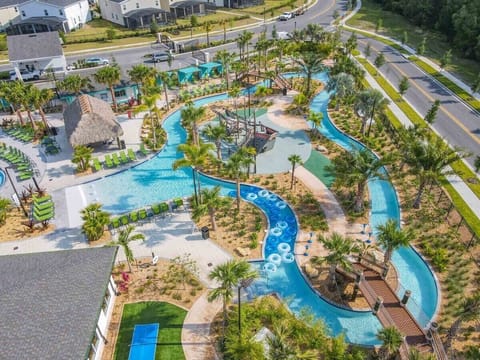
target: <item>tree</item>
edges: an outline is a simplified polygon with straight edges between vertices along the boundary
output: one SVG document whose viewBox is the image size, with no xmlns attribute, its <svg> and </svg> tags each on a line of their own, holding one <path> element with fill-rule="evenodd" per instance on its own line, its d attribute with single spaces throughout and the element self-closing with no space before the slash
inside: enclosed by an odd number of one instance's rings
<svg viewBox="0 0 480 360">
<path fill-rule="evenodd" d="M 382 167 L 390 162 L 390 158 L 386 157 L 379 159 L 369 151 L 365 149 L 345 153 L 342 155 L 336 156 L 332 161 L 332 165 L 328 167 L 328 170 L 332 172 L 336 178 L 337 183 L 342 186 L 351 187 L 355 186 L 356 190 L 354 202 L 354 212 L 362 212 L 364 208 L 364 200 L 367 183 L 369 179 L 376 178 L 385 178 L 386 174 L 382 171 Z"/>
<path fill-rule="evenodd" d="M 190 18 L 190 24 L 192 28 L 199 26 L 198 17 L 195 15 L 191 15 Z"/>
<path fill-rule="evenodd" d="M 318 133 L 318 127 L 322 124 L 323 118 L 323 113 L 319 112 L 310 111 L 308 115 L 307 120 L 311 122 L 313 127 L 313 131 L 316 137 Z"/>
<path fill-rule="evenodd" d="M 383 20 L 380 16 L 377 20 L 376 25 L 375 32 L 378 33 L 382 27 L 383 25 Z"/>
<path fill-rule="evenodd" d="M 229 88 L 229 77 L 230 67 L 232 63 L 235 58 L 235 54 L 227 51 L 225 50 L 221 50 L 216 53 L 214 59 L 222 64 L 222 71 L 225 77 L 227 92 Z"/>
<path fill-rule="evenodd" d="M 381 52 L 379 52 L 379 53 L 374 61 L 374 64 L 378 69 L 382 67 L 385 63 L 385 57 L 383 53 Z"/>
<path fill-rule="evenodd" d="M 202 133 L 207 139 L 214 142 L 216 148 L 218 160 L 222 161 L 222 157 L 221 150 L 222 141 L 228 140 L 231 138 L 227 132 L 226 126 L 222 124 L 215 126 L 209 123 L 204 129 Z"/>
<path fill-rule="evenodd" d="M 139 233 L 132 235 L 132 233 L 135 228 L 133 225 L 129 224 L 126 228 L 119 231 L 118 237 L 117 241 L 110 243 L 113 245 L 117 245 L 121 246 L 124 251 L 130 274 L 132 270 L 131 268 L 131 264 L 134 260 L 133 253 L 129 245 L 130 242 L 138 240 L 145 240 L 145 236 Z"/>
<path fill-rule="evenodd" d="M 450 65 L 452 58 L 452 50 L 450 49 L 448 50 L 447 50 L 441 58 L 440 61 L 440 66 L 441 70 L 445 69 L 448 65 Z"/>
<path fill-rule="evenodd" d="M 192 132 L 192 136 L 193 144 L 199 145 L 198 128 L 198 122 L 205 114 L 205 107 L 196 107 L 192 104 L 189 104 L 181 110 L 182 125 L 186 126 L 190 128 Z"/>
<path fill-rule="evenodd" d="M 142 91 L 146 91 L 147 87 L 153 85 L 155 78 L 156 72 L 154 68 L 146 66 L 144 63 L 135 65 L 129 70 L 127 72 L 132 82 L 137 84 L 141 84 Z M 138 95 L 140 98 L 140 91 Z"/>
<path fill-rule="evenodd" d="M 417 53 L 422 56 L 425 54 L 426 48 L 426 44 L 427 38 L 425 35 L 422 39 L 421 44 L 420 42 L 419 46 L 417 50 Z"/>
<path fill-rule="evenodd" d="M 107 85 L 110 90 L 114 111 L 117 111 L 117 104 L 115 95 L 114 86 L 120 83 L 120 79 L 121 75 L 120 72 L 120 68 L 116 66 L 105 66 L 100 69 L 94 74 L 93 74 L 95 81 L 101 84 Z"/>
<path fill-rule="evenodd" d="M 286 360 L 293 359 L 295 354 L 295 349 L 289 341 L 291 338 L 291 331 L 286 323 L 282 322 L 275 325 L 273 329 L 273 336 L 267 337 L 268 349 L 269 349 L 268 354 L 269 359 L 274 360 Z"/>
<path fill-rule="evenodd" d="M 176 284 L 181 283 L 185 290 L 187 280 L 192 277 L 198 277 L 198 266 L 196 261 L 192 259 L 190 253 L 186 253 L 180 256 L 177 256 L 171 260 L 166 274 L 164 278 L 167 283 L 172 283 Z"/>
<path fill-rule="evenodd" d="M 24 122 L 22 114 L 22 103 L 25 97 L 25 84 L 21 81 L 18 80 L 10 82 L 0 82 L 0 95 L 11 105 L 12 109 L 16 114 L 22 126 L 24 125 Z"/>
<path fill-rule="evenodd" d="M 91 82 L 89 78 L 85 78 L 78 75 L 67 75 L 63 80 L 58 83 L 58 88 L 65 91 L 72 93 L 78 96 L 86 89 L 91 87 Z"/>
<path fill-rule="evenodd" d="M 407 90 L 408 90 L 409 86 L 409 82 L 408 78 L 404 76 L 401 80 L 399 84 L 399 92 L 402 97 L 403 97 Z"/>
<path fill-rule="evenodd" d="M 7 198 L 0 198 L 0 225 L 4 225 L 6 223 L 7 215 L 11 207 L 11 201 Z"/>
<path fill-rule="evenodd" d="M 74 147 L 74 150 L 72 159 L 72 163 L 77 164 L 77 171 L 80 172 L 86 171 L 89 167 L 91 158 L 92 158 L 93 148 L 88 147 L 83 145 L 79 145 Z"/>
<path fill-rule="evenodd" d="M 210 291 L 208 297 L 208 301 L 214 301 L 218 299 L 222 299 L 223 305 L 223 334 L 225 334 L 225 329 L 227 313 L 227 305 L 232 300 L 234 293 L 233 288 L 243 281 L 258 278 L 258 273 L 251 268 L 250 264 L 245 261 L 236 259 L 234 260 L 230 260 L 225 263 L 218 265 L 210 272 L 209 277 L 211 280 L 216 281 L 219 285 L 218 287 Z"/>
<path fill-rule="evenodd" d="M 34 86 L 31 90 L 31 94 L 30 99 L 34 108 L 37 109 L 41 117 L 43 123 L 46 129 L 50 129 L 47 122 L 45 113 L 43 107 L 47 104 L 52 100 L 54 96 L 54 92 L 50 89 L 41 89 L 41 90 Z"/>
<path fill-rule="evenodd" d="M 405 45 L 408 41 L 408 35 L 407 31 L 404 31 L 402 34 L 401 41 L 402 45 Z"/>
<path fill-rule="evenodd" d="M 459 331 L 463 322 L 467 321 L 473 321 L 477 322 L 480 321 L 480 290 L 477 289 L 473 294 L 469 296 L 464 298 L 462 302 L 459 310 L 457 313 L 457 318 L 451 326 L 449 330 L 448 335 L 445 346 L 445 350 L 449 350 Z"/>
<path fill-rule="evenodd" d="M 277 29 L 275 24 L 273 24 L 272 31 L 271 30 L 271 35 L 272 39 L 277 40 L 278 40 L 278 34 Z"/>
<path fill-rule="evenodd" d="M 156 34 L 160 31 L 160 27 L 157 22 L 155 18 L 153 18 L 151 23 L 150 24 L 150 31 L 152 35 L 156 36 Z"/>
<path fill-rule="evenodd" d="M 25 84 L 22 89 L 21 91 L 23 91 L 23 95 L 20 100 L 22 106 L 27 112 L 27 116 L 33 129 L 35 129 L 36 128 L 34 120 L 32 114 L 32 106 L 33 98 L 35 90 L 33 88 L 35 87 L 31 84 Z"/>
<path fill-rule="evenodd" d="M 210 40 L 209 35 L 213 27 L 213 25 L 208 21 L 203 24 L 203 26 L 206 33 L 207 45 L 208 48 L 210 45 Z"/>
<path fill-rule="evenodd" d="M 365 136 L 366 126 L 369 119 L 371 123 L 377 114 L 383 112 L 389 103 L 389 100 L 384 98 L 382 93 L 376 89 L 366 89 L 368 90 L 361 91 L 358 95 L 354 106 L 356 113 L 362 118 L 361 132 Z"/>
<path fill-rule="evenodd" d="M 201 190 L 201 201 L 198 205 L 194 205 L 193 214 L 194 219 L 207 214 L 209 215 L 211 224 L 213 231 L 217 231 L 216 216 L 216 211 L 222 208 L 228 207 L 231 203 L 231 199 L 220 195 L 221 188 L 218 186 L 214 186 L 216 187 L 210 189 L 206 188 Z"/>
<path fill-rule="evenodd" d="M 157 76 L 160 80 L 162 84 L 163 89 L 165 98 L 166 108 L 168 111 L 169 107 L 168 88 L 168 82 L 170 79 L 169 74 L 166 72 L 159 72 L 158 71 Z"/>
<path fill-rule="evenodd" d="M 475 93 L 479 93 L 480 91 L 480 72 L 477 76 L 475 81 L 472 87 L 472 91 Z"/>
<path fill-rule="evenodd" d="M 325 68 L 323 61 L 329 52 L 318 51 L 320 52 L 306 51 L 296 53 L 295 57 L 292 58 L 292 61 L 299 66 L 300 70 L 305 76 L 305 87 L 303 93 L 309 98 L 311 94 L 311 81 L 313 74 L 324 70 Z"/>
<path fill-rule="evenodd" d="M 97 240 L 101 238 L 105 230 L 105 226 L 110 223 L 110 215 L 106 212 L 101 209 L 102 204 L 94 203 L 89 205 L 81 211 L 81 219 L 83 220 L 82 231 L 86 236 L 89 242 Z"/>
<path fill-rule="evenodd" d="M 240 211 L 240 202 L 241 198 L 240 193 L 240 180 L 244 175 L 243 167 L 245 162 L 245 160 L 243 156 L 237 152 L 231 156 L 225 166 L 226 173 L 231 177 L 235 179 L 236 183 L 236 196 L 237 210 Z"/>
<path fill-rule="evenodd" d="M 294 178 L 295 169 L 297 165 L 302 165 L 303 163 L 302 159 L 301 159 L 300 155 L 294 154 L 293 154 L 288 157 L 288 160 L 292 166 L 291 175 L 291 185 L 290 190 L 292 190 L 294 186 L 295 176 Z"/>
<path fill-rule="evenodd" d="M 148 90 L 149 95 L 144 96 L 143 100 L 143 104 L 139 106 L 135 109 L 135 114 L 144 111 L 148 111 L 148 114 L 145 114 L 144 119 L 147 120 L 149 119 L 151 123 L 153 138 L 153 148 L 156 149 L 158 145 L 157 140 L 157 131 L 158 121 L 160 117 L 160 110 L 157 105 L 157 102 L 159 98 L 159 93 L 156 91 Z"/>
<path fill-rule="evenodd" d="M 331 288 L 335 288 L 336 284 L 336 270 L 339 265 L 346 270 L 350 270 L 352 266 L 348 257 L 352 252 L 356 252 L 356 247 L 355 247 L 353 239 L 340 235 L 339 233 L 333 232 L 329 237 L 322 236 L 319 240 L 328 251 L 328 255 L 323 259 L 330 267 L 329 269 L 330 285 Z"/>
<path fill-rule="evenodd" d="M 230 332 L 227 336 L 225 340 L 225 352 L 224 350 L 225 359 L 235 360 L 256 359 L 264 359 L 264 348 L 261 342 L 256 341 L 250 334 L 241 334 Z"/>
<path fill-rule="evenodd" d="M 371 46 L 370 42 L 367 42 L 366 46 L 365 47 L 364 53 L 367 58 L 371 56 Z"/>
<path fill-rule="evenodd" d="M 412 232 L 408 230 L 404 230 L 400 229 L 399 225 L 396 220 L 392 219 L 388 219 L 386 223 L 382 224 L 377 227 L 377 242 L 381 247 L 385 249 L 384 262 L 385 267 L 390 262 L 393 251 L 399 248 L 408 246 L 413 236 Z"/>
<path fill-rule="evenodd" d="M 468 360 L 476 360 L 480 359 L 480 348 L 474 345 L 468 345 L 465 352 L 465 359 Z"/>
<path fill-rule="evenodd" d="M 475 158 L 474 163 L 475 172 L 477 172 L 478 173 L 480 169 L 480 156 L 477 155 Z"/>
<path fill-rule="evenodd" d="M 106 30 L 106 34 L 107 40 L 111 42 L 112 41 L 116 38 L 117 31 L 112 27 L 111 27 Z"/>
<path fill-rule="evenodd" d="M 357 46 L 357 37 L 355 33 L 356 32 L 352 32 L 351 36 L 348 38 L 346 43 L 345 44 L 345 49 L 346 49 L 348 54 L 352 54 L 353 50 L 355 50 Z"/>
<path fill-rule="evenodd" d="M 382 342 L 381 351 L 383 354 L 382 359 L 389 359 L 393 355 L 397 354 L 400 348 L 403 343 L 403 336 L 396 327 L 393 326 L 380 329 L 377 334 L 377 338 Z"/>
<path fill-rule="evenodd" d="M 435 122 L 438 110 L 439 110 L 440 104 L 440 100 L 436 99 L 438 100 L 435 100 L 431 107 L 428 111 L 424 118 L 424 119 L 427 123 L 432 124 Z"/>
<path fill-rule="evenodd" d="M 326 90 L 330 92 L 335 92 L 335 96 L 337 100 L 336 105 L 336 110 L 338 110 L 340 105 L 345 103 L 345 101 L 353 96 L 355 92 L 355 81 L 352 75 L 345 73 L 340 73 L 330 77 L 328 81 L 326 86 Z"/>
<path fill-rule="evenodd" d="M 234 106 L 234 110 L 236 115 L 236 143 L 238 143 L 239 133 L 239 127 L 240 123 L 238 115 L 238 111 L 237 100 L 240 96 L 242 92 L 239 86 L 235 84 L 228 92 L 228 96 L 233 99 Z"/>
<path fill-rule="evenodd" d="M 219 21 L 219 25 L 222 26 L 223 30 L 223 43 L 225 44 L 227 40 L 227 30 L 226 32 L 227 21 L 226 19 L 222 19 Z"/>
</svg>

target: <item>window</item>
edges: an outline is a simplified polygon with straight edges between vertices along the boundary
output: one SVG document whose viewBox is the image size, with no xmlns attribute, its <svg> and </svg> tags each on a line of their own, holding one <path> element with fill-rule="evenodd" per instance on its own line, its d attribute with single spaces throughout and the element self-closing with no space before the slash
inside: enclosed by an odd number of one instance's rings
<svg viewBox="0 0 480 360">
<path fill-rule="evenodd" d="M 23 11 L 22 9 L 21 14 L 22 17 L 26 17 L 26 14 L 24 10 Z"/>
<path fill-rule="evenodd" d="M 115 15 L 113 12 L 111 15 L 112 19 L 115 19 Z"/>
<path fill-rule="evenodd" d="M 115 14 L 115 19 L 118 20 L 118 16 L 119 15 Z"/>
<path fill-rule="evenodd" d="M 157 0 L 155 3 L 155 4 L 158 8 L 159 4 L 159 1 Z"/>
<path fill-rule="evenodd" d="M 45 9 L 44 11 L 44 15 L 47 16 L 49 16 L 48 10 Z"/>
<path fill-rule="evenodd" d="M 14 7 L 14 11 L 17 12 L 18 12 L 18 8 L 16 7 Z"/>
<path fill-rule="evenodd" d="M 108 93 L 100 93 L 100 99 L 106 101 L 110 100 L 109 99 Z"/>
<path fill-rule="evenodd" d="M 122 90 L 116 90 L 115 93 L 115 97 L 125 97 L 126 95 L 126 90 L 124 89 L 120 89 Z"/>
<path fill-rule="evenodd" d="M 141 7 L 140 6 L 138 2 L 137 1 L 136 6 L 137 9 Z"/>
<path fill-rule="evenodd" d="M 126 5 L 123 5 L 123 9 L 125 12 L 127 8 Z"/>
<path fill-rule="evenodd" d="M 64 14 L 62 9 L 59 9 L 59 15 L 63 16 Z"/>
</svg>

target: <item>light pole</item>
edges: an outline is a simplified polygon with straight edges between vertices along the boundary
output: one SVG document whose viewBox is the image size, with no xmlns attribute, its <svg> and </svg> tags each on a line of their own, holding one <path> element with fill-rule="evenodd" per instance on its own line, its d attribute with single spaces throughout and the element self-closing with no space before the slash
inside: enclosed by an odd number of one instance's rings
<svg viewBox="0 0 480 360">
<path fill-rule="evenodd" d="M 240 293 L 242 288 L 246 288 L 251 285 L 254 280 L 254 278 L 245 278 L 247 279 L 242 279 L 237 286 L 238 294 L 238 326 L 239 336 L 241 339 L 241 300 Z"/>
<path fill-rule="evenodd" d="M 195 166 L 191 166 L 192 170 L 193 181 L 194 185 L 194 191 L 195 203 L 198 207 L 198 202 L 197 187 L 196 170 Z"/>
<path fill-rule="evenodd" d="M 10 175 L 8 171 L 8 169 L 11 167 L 5 167 L 4 170 L 14 191 L 16 195 L 21 208 L 22 208 L 23 212 L 26 217 L 28 217 L 28 213 L 25 208 L 18 193 L 16 188 Z"/>
</svg>

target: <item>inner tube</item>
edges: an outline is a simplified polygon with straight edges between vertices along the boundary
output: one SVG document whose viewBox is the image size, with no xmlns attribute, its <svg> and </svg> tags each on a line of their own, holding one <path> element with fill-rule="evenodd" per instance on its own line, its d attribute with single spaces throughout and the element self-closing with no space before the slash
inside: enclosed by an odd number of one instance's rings
<svg viewBox="0 0 480 360">
<path fill-rule="evenodd" d="M 267 198 L 268 200 L 273 201 L 277 199 L 277 196 L 274 194 L 270 194 Z"/>
<path fill-rule="evenodd" d="M 248 193 L 246 197 L 248 200 L 252 201 L 256 200 L 258 196 L 256 195 L 258 194 L 252 193 Z"/>
<path fill-rule="evenodd" d="M 295 259 L 294 255 L 290 252 L 285 252 L 287 253 L 282 254 L 282 261 L 285 263 L 292 263 Z"/>
<path fill-rule="evenodd" d="M 279 221 L 278 223 L 277 221 L 276 227 L 278 227 L 283 230 L 284 228 L 285 230 L 288 226 L 288 223 L 285 221 Z"/>
<path fill-rule="evenodd" d="M 282 259 L 280 255 L 276 253 L 272 253 L 268 258 L 268 262 L 272 263 L 277 266 L 281 264 Z"/>
<path fill-rule="evenodd" d="M 278 228 L 280 227 L 275 227 L 270 230 L 270 231 L 272 235 L 276 236 L 280 236 L 282 233 L 282 229 Z"/>
<path fill-rule="evenodd" d="M 269 192 L 267 190 L 263 189 L 264 190 L 260 190 L 258 193 L 259 196 L 261 197 L 265 197 L 269 195 Z"/>
<path fill-rule="evenodd" d="M 286 208 L 287 204 L 283 201 L 278 201 L 276 204 L 276 205 L 279 209 L 283 209 Z"/>
<path fill-rule="evenodd" d="M 282 243 L 280 243 L 277 248 L 278 251 L 283 254 L 286 253 L 290 252 L 291 248 L 289 244 L 284 242 Z"/>
<path fill-rule="evenodd" d="M 270 262 L 268 262 L 263 265 L 263 270 L 267 271 L 268 272 L 272 273 L 276 272 L 277 268 L 278 267 L 274 264 Z"/>
</svg>

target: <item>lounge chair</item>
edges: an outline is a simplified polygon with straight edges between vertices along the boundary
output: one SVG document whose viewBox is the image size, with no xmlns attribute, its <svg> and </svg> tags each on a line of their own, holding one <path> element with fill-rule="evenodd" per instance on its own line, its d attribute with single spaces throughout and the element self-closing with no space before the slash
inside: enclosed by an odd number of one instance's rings
<svg viewBox="0 0 480 360">
<path fill-rule="evenodd" d="M 23 181 L 31 179 L 33 176 L 33 172 L 23 172 L 19 174 L 18 177 L 21 181 Z"/>
<path fill-rule="evenodd" d="M 36 196 L 38 195 L 33 195 L 33 200 L 35 204 L 40 204 L 45 202 L 50 201 L 52 200 L 52 196 L 48 194 L 41 197 Z"/>
<path fill-rule="evenodd" d="M 121 225 L 124 226 L 129 224 L 129 217 L 126 215 L 122 215 L 119 220 L 120 220 Z"/>
<path fill-rule="evenodd" d="M 138 220 L 138 211 L 134 211 L 132 212 L 131 212 L 129 216 L 130 216 L 130 220 L 133 222 L 137 222 Z"/>
<path fill-rule="evenodd" d="M 125 164 L 129 162 L 130 160 L 126 155 L 124 151 L 122 151 L 124 150 L 120 151 L 120 158 L 121 162 Z"/>
<path fill-rule="evenodd" d="M 34 212 L 33 218 L 37 221 L 40 222 L 48 221 L 54 217 L 54 214 L 53 213 L 44 215 L 45 216 L 36 216 Z"/>
<path fill-rule="evenodd" d="M 163 213 L 168 212 L 170 208 L 168 204 L 169 203 L 164 202 L 160 204 L 160 211 Z"/>
<path fill-rule="evenodd" d="M 40 211 L 35 208 L 34 207 L 33 214 L 37 217 L 42 217 L 46 215 L 51 214 L 51 217 L 53 217 L 54 213 L 54 209 L 52 208 L 45 209 Z"/>
<path fill-rule="evenodd" d="M 110 228 L 114 230 L 120 227 L 120 221 L 118 217 L 114 217 L 116 218 L 112 218 L 110 224 Z"/>
<path fill-rule="evenodd" d="M 160 209 L 160 204 L 155 204 L 151 206 L 151 209 L 154 215 L 156 215 L 160 214 L 161 210 Z"/>
<path fill-rule="evenodd" d="M 102 170 L 102 166 L 98 159 L 99 158 L 93 158 L 92 163 L 93 161 L 93 166 L 95 171 L 97 172 L 101 170 Z"/>
<path fill-rule="evenodd" d="M 147 209 L 142 209 L 138 211 L 139 218 L 140 220 L 144 220 L 147 219 L 148 215 L 147 211 L 145 210 Z"/>
<path fill-rule="evenodd" d="M 127 156 L 129 157 L 130 161 L 136 161 L 137 159 L 136 160 L 136 156 L 135 154 L 131 148 L 130 147 L 127 151 Z"/>
<path fill-rule="evenodd" d="M 176 209 L 184 205 L 183 199 L 179 198 L 177 198 L 173 200 L 173 204 L 175 209 Z"/>
<path fill-rule="evenodd" d="M 46 202 L 40 203 L 35 203 L 34 201 L 33 205 L 34 209 L 36 209 L 40 211 L 47 209 L 51 209 L 54 208 L 54 203 L 50 201 Z"/>
<path fill-rule="evenodd" d="M 148 154 L 148 149 L 147 151 L 143 142 L 140 144 L 140 148 L 139 150 L 142 155 L 143 153 L 143 156 L 147 156 Z"/>
<path fill-rule="evenodd" d="M 110 156 L 110 155 L 106 154 L 108 155 L 105 155 L 105 164 L 107 168 L 111 168 L 115 167 L 115 165 L 112 160 Z"/>
<path fill-rule="evenodd" d="M 113 155 L 112 153 L 112 157 L 113 163 L 116 165 L 114 166 L 119 166 L 121 163 L 119 159 L 117 154 L 115 152 Z"/>
</svg>

